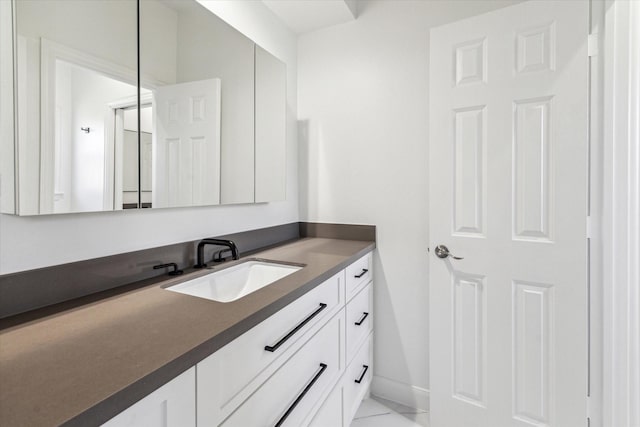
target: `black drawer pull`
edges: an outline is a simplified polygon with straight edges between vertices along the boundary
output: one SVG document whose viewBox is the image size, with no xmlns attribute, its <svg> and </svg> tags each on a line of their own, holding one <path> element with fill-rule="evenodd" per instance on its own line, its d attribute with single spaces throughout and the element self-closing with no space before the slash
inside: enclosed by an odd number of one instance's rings
<svg viewBox="0 0 640 427">
<path fill-rule="evenodd" d="M 275 427 L 281 426 L 282 424 L 303 398 L 326 369 L 327 365 L 323 363 L 320 363 L 320 369 L 314 376 L 299 395 L 288 409 L 275 425 Z"/>
<path fill-rule="evenodd" d="M 359 321 L 355 322 L 355 325 L 360 326 L 368 316 L 369 314 L 368 312 L 364 312 L 362 317 Z"/>
<path fill-rule="evenodd" d="M 324 303 L 320 303 L 318 309 L 317 309 L 305 319 L 300 323 L 286 335 L 278 341 L 275 345 L 271 346 L 265 346 L 265 350 L 270 352 L 274 352 L 298 331 L 302 328 L 318 314 L 328 306 Z"/>
<path fill-rule="evenodd" d="M 363 268 L 361 273 L 358 275 L 353 276 L 356 278 L 360 278 L 364 276 L 368 271 L 368 269 L 365 269 Z"/>
<path fill-rule="evenodd" d="M 358 379 L 355 380 L 355 384 L 356 383 L 360 384 L 363 379 L 365 375 L 368 370 L 369 366 L 367 365 L 363 365 L 364 370 L 363 371 Z"/>
</svg>

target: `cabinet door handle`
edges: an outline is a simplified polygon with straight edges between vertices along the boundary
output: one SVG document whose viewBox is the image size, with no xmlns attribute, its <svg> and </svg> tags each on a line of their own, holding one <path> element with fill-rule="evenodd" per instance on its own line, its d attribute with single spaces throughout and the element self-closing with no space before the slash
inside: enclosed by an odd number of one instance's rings
<svg viewBox="0 0 640 427">
<path fill-rule="evenodd" d="M 288 333 L 278 341 L 275 345 L 271 346 L 267 345 L 264 349 L 270 352 L 274 352 L 283 344 L 310 321 L 323 310 L 328 306 L 324 303 L 320 303 L 318 308 Z"/>
<path fill-rule="evenodd" d="M 367 365 L 363 365 L 364 370 L 362 372 L 359 378 L 355 380 L 355 384 L 356 383 L 360 384 L 362 381 L 365 375 L 368 370 L 369 366 Z"/>
<path fill-rule="evenodd" d="M 361 273 L 357 275 L 353 276 L 356 278 L 360 278 L 364 276 L 368 271 L 368 269 L 365 269 L 363 268 Z"/>
<path fill-rule="evenodd" d="M 360 326 L 368 316 L 370 314 L 367 312 L 363 312 L 363 316 L 362 317 L 359 321 L 355 322 L 355 325 Z"/>
<path fill-rule="evenodd" d="M 323 363 L 320 363 L 320 369 L 313 377 L 291 405 L 275 425 L 275 427 L 280 427 L 283 423 L 307 393 L 322 374 L 323 374 L 327 367 L 327 365 Z"/>
</svg>

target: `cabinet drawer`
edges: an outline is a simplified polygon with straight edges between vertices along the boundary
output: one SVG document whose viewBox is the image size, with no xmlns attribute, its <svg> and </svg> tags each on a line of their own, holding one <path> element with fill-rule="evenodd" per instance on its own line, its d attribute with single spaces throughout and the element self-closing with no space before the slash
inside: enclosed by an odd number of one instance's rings
<svg viewBox="0 0 640 427">
<path fill-rule="evenodd" d="M 122 412 L 104 424 L 103 427 L 152 427 L 156 426 L 183 427 L 196 426 L 196 399 L 195 368 L 193 367 L 172 380 Z"/>
<path fill-rule="evenodd" d="M 270 427 L 277 426 L 300 427 L 311 411 L 326 394 L 327 390 L 334 385 L 343 370 L 340 340 L 344 333 L 344 312 L 340 312 L 321 329 L 294 355 L 283 365 L 231 415 L 221 425 L 225 427 Z"/>
<path fill-rule="evenodd" d="M 347 304 L 346 313 L 347 320 L 346 325 L 346 346 L 347 364 L 350 362 L 355 354 L 355 352 L 373 329 L 373 287 L 371 281 Z"/>
<path fill-rule="evenodd" d="M 349 426 L 363 398 L 367 394 L 372 377 L 372 342 L 373 344 L 372 335 L 371 333 L 368 338 L 358 350 L 352 362 L 347 367 L 343 380 L 344 406 L 344 414 L 345 416 L 344 425 Z"/>
<path fill-rule="evenodd" d="M 309 427 L 343 427 L 343 401 L 342 386 L 340 382 L 331 392 L 318 411 L 309 425 Z"/>
<path fill-rule="evenodd" d="M 372 265 L 372 253 L 370 252 L 350 265 L 346 269 L 346 297 L 347 301 L 356 293 L 360 285 L 371 280 L 373 276 Z"/>
<path fill-rule="evenodd" d="M 339 273 L 326 281 L 239 337 L 197 365 L 199 422 L 203 425 L 216 425 L 239 405 L 263 382 L 295 351 L 309 338 L 308 332 L 317 328 L 342 307 L 344 299 L 343 287 L 344 275 Z"/>
</svg>

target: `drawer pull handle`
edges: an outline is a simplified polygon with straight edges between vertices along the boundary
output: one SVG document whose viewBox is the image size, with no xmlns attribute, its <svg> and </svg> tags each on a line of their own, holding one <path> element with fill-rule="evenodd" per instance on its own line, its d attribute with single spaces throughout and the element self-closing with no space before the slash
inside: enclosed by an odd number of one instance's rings
<svg viewBox="0 0 640 427">
<path fill-rule="evenodd" d="M 328 306 L 324 303 L 320 303 L 318 308 L 294 328 L 286 335 L 278 341 L 275 345 L 271 346 L 267 345 L 264 349 L 270 352 L 274 352 L 283 344 L 310 321 L 323 310 Z"/>
<path fill-rule="evenodd" d="M 361 273 L 357 275 L 353 276 L 356 278 L 360 278 L 364 276 L 368 271 L 368 269 L 365 269 L 363 268 Z"/>
<path fill-rule="evenodd" d="M 369 366 L 367 365 L 363 365 L 364 370 L 363 371 L 358 379 L 355 380 L 355 384 L 356 383 L 360 384 L 362 381 L 365 375 L 368 370 Z"/>
<path fill-rule="evenodd" d="M 322 374 L 323 374 L 327 367 L 327 365 L 323 363 L 320 363 L 320 368 L 318 372 L 314 376 L 284 414 L 275 425 L 275 427 L 280 427 L 283 423 L 307 393 Z"/>
<path fill-rule="evenodd" d="M 363 316 L 362 317 L 359 321 L 355 322 L 355 325 L 360 326 L 368 316 L 370 314 L 367 312 L 363 312 Z"/>
</svg>

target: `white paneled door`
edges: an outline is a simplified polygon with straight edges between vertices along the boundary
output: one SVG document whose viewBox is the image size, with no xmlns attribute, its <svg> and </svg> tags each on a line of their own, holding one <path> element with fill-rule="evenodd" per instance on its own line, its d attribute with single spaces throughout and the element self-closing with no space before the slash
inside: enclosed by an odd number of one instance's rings
<svg viewBox="0 0 640 427">
<path fill-rule="evenodd" d="M 433 427 L 587 426 L 588 331 L 587 312 L 587 238 L 586 234 L 588 119 L 588 1 L 529 1 L 431 30 L 430 86 L 430 282 L 431 414 Z M 437 245 L 446 245 L 452 256 L 436 249 Z"/>
<path fill-rule="evenodd" d="M 169 207 L 220 204 L 220 123 L 221 83 L 220 79 L 209 79 L 159 87 L 153 91 L 153 160 L 152 173 L 153 178 L 152 207 Z"/>
</svg>

